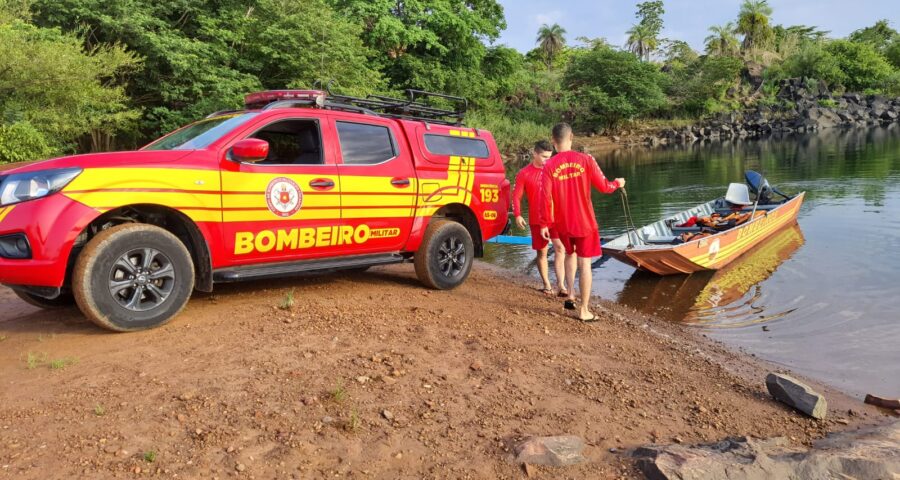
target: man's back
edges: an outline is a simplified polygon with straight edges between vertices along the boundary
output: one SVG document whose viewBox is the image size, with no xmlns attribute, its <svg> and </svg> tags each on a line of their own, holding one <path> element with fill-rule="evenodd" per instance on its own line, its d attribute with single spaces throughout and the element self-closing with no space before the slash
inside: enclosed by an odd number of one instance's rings
<svg viewBox="0 0 900 480">
<path fill-rule="evenodd" d="M 598 227 L 591 200 L 591 187 L 593 186 L 604 193 L 613 193 L 618 187 L 617 183 L 607 180 L 592 156 L 574 151 L 560 152 L 550 159 L 543 169 L 542 183 L 544 199 L 543 219 L 542 224 L 554 226 L 560 234 L 572 237 L 582 237 L 593 234 Z"/>
</svg>

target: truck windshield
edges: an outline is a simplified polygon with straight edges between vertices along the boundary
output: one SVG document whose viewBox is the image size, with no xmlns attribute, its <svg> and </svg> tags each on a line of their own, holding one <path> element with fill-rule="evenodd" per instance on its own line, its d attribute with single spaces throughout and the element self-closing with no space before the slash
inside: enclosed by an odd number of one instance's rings
<svg viewBox="0 0 900 480">
<path fill-rule="evenodd" d="M 142 150 L 192 150 L 205 148 L 233 129 L 254 117 L 258 113 L 243 113 L 239 114 L 224 115 L 201 120 L 178 130 L 145 146 Z"/>
</svg>

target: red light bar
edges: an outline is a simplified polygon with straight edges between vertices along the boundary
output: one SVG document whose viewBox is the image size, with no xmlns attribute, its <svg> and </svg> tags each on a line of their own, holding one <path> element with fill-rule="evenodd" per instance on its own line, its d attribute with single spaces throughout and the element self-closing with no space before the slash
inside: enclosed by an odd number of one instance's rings
<svg viewBox="0 0 900 480">
<path fill-rule="evenodd" d="M 318 90 L 271 90 L 252 93 L 245 96 L 245 108 L 250 109 L 256 109 L 261 108 L 272 102 L 284 100 L 306 100 L 324 103 L 326 96 L 325 92 Z"/>
</svg>

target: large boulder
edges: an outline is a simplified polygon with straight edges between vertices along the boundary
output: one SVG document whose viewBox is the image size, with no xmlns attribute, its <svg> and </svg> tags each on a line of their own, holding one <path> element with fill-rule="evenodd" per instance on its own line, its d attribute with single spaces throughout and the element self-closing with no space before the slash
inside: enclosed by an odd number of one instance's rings
<svg viewBox="0 0 900 480">
<path fill-rule="evenodd" d="M 825 108 L 813 107 L 803 111 L 803 117 L 814 121 L 820 129 L 827 128 L 832 128 L 840 125 L 842 121 L 838 114 L 831 110 Z"/>
<path fill-rule="evenodd" d="M 703 479 L 736 480 L 778 479 L 782 480 L 841 479 L 893 480 L 900 476 L 900 421 L 890 425 L 851 432 L 835 433 L 817 442 L 808 450 L 792 448 L 784 438 L 761 440 L 743 437 L 692 447 L 678 444 L 642 447 L 633 452 L 639 468 L 649 480 L 699 480 Z"/>
<path fill-rule="evenodd" d="M 827 402 L 825 398 L 807 385 L 792 377 L 787 375 L 775 373 L 770 373 L 766 379 L 766 385 L 769 392 L 774 398 L 816 419 L 824 419 L 827 414 Z"/>
</svg>

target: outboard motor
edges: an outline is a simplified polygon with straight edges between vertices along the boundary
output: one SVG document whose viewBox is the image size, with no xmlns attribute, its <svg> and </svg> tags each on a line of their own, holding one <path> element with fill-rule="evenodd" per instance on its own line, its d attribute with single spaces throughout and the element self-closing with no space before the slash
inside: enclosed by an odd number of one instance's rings
<svg viewBox="0 0 900 480">
<path fill-rule="evenodd" d="M 745 179 L 750 189 L 756 196 L 760 205 L 765 205 L 771 203 L 771 194 L 773 190 L 767 180 L 763 176 L 763 175 L 755 171 L 749 170 L 745 172 Z"/>
</svg>

